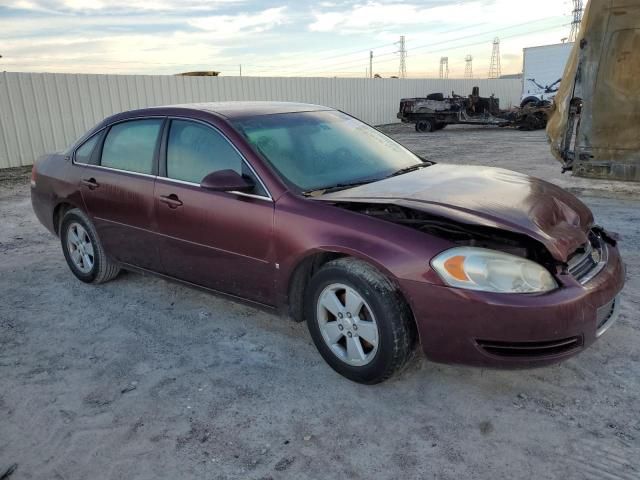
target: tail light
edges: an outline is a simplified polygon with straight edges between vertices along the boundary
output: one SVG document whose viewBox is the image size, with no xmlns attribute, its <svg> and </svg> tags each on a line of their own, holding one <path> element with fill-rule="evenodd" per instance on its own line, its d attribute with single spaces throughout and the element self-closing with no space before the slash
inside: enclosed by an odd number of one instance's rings
<svg viewBox="0 0 640 480">
<path fill-rule="evenodd" d="M 36 165 L 34 164 L 32 168 L 31 176 L 31 180 L 30 183 L 32 188 L 34 188 L 36 185 Z"/>
</svg>

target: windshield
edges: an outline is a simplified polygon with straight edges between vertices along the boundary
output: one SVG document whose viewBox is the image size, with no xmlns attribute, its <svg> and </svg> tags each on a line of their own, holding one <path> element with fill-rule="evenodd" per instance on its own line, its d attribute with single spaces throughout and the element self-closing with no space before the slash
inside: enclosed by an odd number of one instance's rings
<svg viewBox="0 0 640 480">
<path fill-rule="evenodd" d="M 315 111 L 309 112 L 267 115 L 238 120 L 234 122 L 248 140 L 271 164 L 283 178 L 303 192 L 325 189 L 338 186 L 375 181 L 388 176 L 401 169 L 424 163 L 421 159 L 375 129 L 339 111 Z"/>
</svg>

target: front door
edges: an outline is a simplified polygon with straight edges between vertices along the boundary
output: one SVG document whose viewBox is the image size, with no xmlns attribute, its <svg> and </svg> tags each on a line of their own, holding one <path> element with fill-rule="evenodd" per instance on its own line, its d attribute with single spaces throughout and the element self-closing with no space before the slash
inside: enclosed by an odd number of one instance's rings
<svg viewBox="0 0 640 480">
<path fill-rule="evenodd" d="M 122 122 L 114 125 L 107 131 L 101 151 L 96 152 L 98 165 L 87 164 L 82 167 L 81 186 L 82 196 L 87 210 L 95 225 L 101 241 L 107 253 L 117 261 L 152 270 L 160 269 L 159 257 L 154 234 L 154 186 L 157 168 L 156 153 L 164 119 L 154 118 Z"/>
<path fill-rule="evenodd" d="M 170 276 L 236 296 L 267 304 L 271 304 L 275 275 L 272 257 L 272 238 L 274 215 L 274 203 L 240 154 L 220 132 L 209 125 L 185 120 L 172 120 L 169 128 L 166 152 L 166 178 L 158 177 L 155 187 L 156 215 L 159 233 L 162 237 L 161 256 L 164 272 Z M 209 173 L 230 168 L 253 179 L 257 189 L 250 195 L 228 192 L 212 192 L 200 187 L 200 181 Z"/>
</svg>

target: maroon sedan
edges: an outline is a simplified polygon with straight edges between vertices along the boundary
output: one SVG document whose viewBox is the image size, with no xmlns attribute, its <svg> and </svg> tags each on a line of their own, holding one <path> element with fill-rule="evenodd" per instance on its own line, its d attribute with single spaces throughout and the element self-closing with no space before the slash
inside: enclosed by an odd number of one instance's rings
<svg viewBox="0 0 640 480">
<path fill-rule="evenodd" d="M 121 269 L 150 272 L 284 313 L 297 321 L 306 321 L 317 348 L 329 365 L 345 377 L 364 383 L 380 382 L 402 368 L 419 342 L 426 356 L 437 361 L 501 367 L 539 366 L 567 358 L 593 343 L 616 319 L 617 296 L 624 284 L 624 268 L 613 235 L 595 224 L 590 210 L 572 195 L 551 184 L 507 170 L 477 166 L 448 166 L 421 159 L 373 128 L 340 111 L 315 105 L 269 102 L 200 104 L 152 108 L 121 113 L 104 120 L 65 152 L 44 157 L 35 164 L 32 176 L 32 206 L 40 221 L 61 239 L 63 252 L 73 274 L 84 282 L 100 283 L 113 279 Z"/>
</svg>

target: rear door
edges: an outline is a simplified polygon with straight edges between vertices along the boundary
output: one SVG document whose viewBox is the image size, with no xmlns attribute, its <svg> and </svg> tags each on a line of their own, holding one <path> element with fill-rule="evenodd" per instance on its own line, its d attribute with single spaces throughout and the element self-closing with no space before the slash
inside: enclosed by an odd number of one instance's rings
<svg viewBox="0 0 640 480">
<path fill-rule="evenodd" d="M 156 212 L 158 231 L 163 239 L 161 250 L 162 262 L 166 274 L 192 283 L 262 303 L 271 304 L 275 275 L 272 259 L 274 204 L 267 191 L 246 161 L 222 133 L 208 124 L 174 118 L 169 125 L 163 168 L 167 176 L 158 177 L 155 188 Z M 250 194 L 235 192 L 213 192 L 200 188 L 200 182 L 210 172 L 231 169 L 252 179 L 257 188 Z"/>
<path fill-rule="evenodd" d="M 158 167 L 157 156 L 162 129 L 165 119 L 157 117 L 124 121 L 110 126 L 102 138 L 98 149 L 94 155 L 95 160 L 84 165 L 81 183 L 82 196 L 89 214 L 93 220 L 101 240 L 108 254 L 118 261 L 147 269 L 158 270 L 160 265 L 156 239 L 154 235 L 154 185 Z"/>
</svg>

